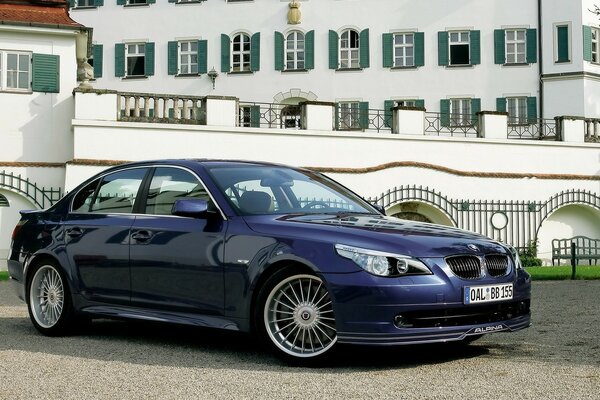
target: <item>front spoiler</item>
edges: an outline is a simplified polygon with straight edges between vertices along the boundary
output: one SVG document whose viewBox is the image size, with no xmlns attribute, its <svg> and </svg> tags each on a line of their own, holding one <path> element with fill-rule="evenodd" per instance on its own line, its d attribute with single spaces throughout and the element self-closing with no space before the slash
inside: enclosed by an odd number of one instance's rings
<svg viewBox="0 0 600 400">
<path fill-rule="evenodd" d="M 394 334 L 338 332 L 338 343 L 345 344 L 384 346 L 437 343 L 463 340 L 470 336 L 499 332 L 513 332 L 524 329 L 530 326 L 530 314 L 526 314 L 509 320 L 475 325 L 445 327 L 433 328 L 397 328 L 398 332 L 406 331 L 406 333 Z"/>
</svg>

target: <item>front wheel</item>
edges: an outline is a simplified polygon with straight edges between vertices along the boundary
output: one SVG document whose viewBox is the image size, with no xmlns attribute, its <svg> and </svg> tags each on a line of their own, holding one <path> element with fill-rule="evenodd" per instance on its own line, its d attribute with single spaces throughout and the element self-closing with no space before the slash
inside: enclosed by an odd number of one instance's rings
<svg viewBox="0 0 600 400">
<path fill-rule="evenodd" d="M 29 313 L 32 322 L 36 329 L 42 333 L 49 336 L 56 336 L 64 334 L 72 327 L 73 315 L 69 287 L 59 267 L 54 262 L 44 262 L 33 269 L 32 274 L 32 278 L 28 280 L 27 293 L 27 301 Z"/>
<path fill-rule="evenodd" d="M 314 275 L 293 273 L 289 271 L 283 270 L 275 274 L 268 280 L 260 294 L 258 305 L 261 312 L 262 323 L 257 323 L 263 336 L 280 357 L 297 364 L 308 364 L 321 360 L 332 353 L 337 341 L 336 327 L 332 301 L 324 282 L 318 277 Z"/>
</svg>

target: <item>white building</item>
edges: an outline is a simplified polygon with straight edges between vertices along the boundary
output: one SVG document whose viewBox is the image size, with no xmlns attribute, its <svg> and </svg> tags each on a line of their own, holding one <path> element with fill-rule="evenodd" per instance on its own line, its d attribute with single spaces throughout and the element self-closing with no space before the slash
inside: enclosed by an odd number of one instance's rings
<svg viewBox="0 0 600 400">
<path fill-rule="evenodd" d="M 583 235 L 600 239 L 600 111 L 598 25 L 591 0 L 498 1 L 448 0 L 304 0 L 297 3 L 280 0 L 207 0 L 203 1 L 73 0 L 70 16 L 93 31 L 92 61 L 97 90 L 70 94 L 75 82 L 75 44 L 59 47 L 70 54 L 61 55 L 60 91 L 52 102 L 42 103 L 57 129 L 48 143 L 49 121 L 32 126 L 31 107 L 38 106 L 36 92 L 28 90 L 29 99 L 14 116 L 13 140 L 0 150 L 0 173 L 20 173 L 47 194 L 70 189 L 87 176 L 117 162 L 152 158 L 187 157 L 256 159 L 319 168 L 361 194 L 386 206 L 391 214 L 471 229 L 522 247 L 537 239 L 542 259 L 550 260 L 551 239 Z M 6 246 L 19 207 L 49 205 L 26 203 L 26 196 L 0 180 L 0 192 L 9 200 L 0 205 L 0 253 Z M 10 104 L 13 93 L 0 93 L 0 101 Z M 69 104 L 59 118 L 55 104 Z M 25 126 L 37 135 L 25 142 Z M 32 39 L 48 45 L 53 36 Z M 554 116 L 580 116 L 555 122 Z"/>
</svg>

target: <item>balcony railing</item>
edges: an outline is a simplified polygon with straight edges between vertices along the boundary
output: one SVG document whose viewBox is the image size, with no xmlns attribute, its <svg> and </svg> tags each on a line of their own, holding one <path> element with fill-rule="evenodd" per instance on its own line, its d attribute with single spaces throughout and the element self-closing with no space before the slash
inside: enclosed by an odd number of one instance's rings
<svg viewBox="0 0 600 400">
<path fill-rule="evenodd" d="M 512 123 L 509 117 L 509 123 L 507 127 L 507 139 L 548 140 L 556 140 L 557 136 L 557 127 L 555 119 L 529 119 L 520 123 Z"/>
<path fill-rule="evenodd" d="M 477 120 L 473 118 L 470 114 L 466 115 L 426 112 L 425 115 L 425 135 L 469 137 L 478 137 L 479 131 Z"/>
<path fill-rule="evenodd" d="M 238 110 L 238 126 L 245 127 L 268 128 L 291 129 L 302 129 L 301 120 L 301 110 L 300 106 L 294 105 L 277 104 L 271 103 L 247 102 L 240 102 Z"/>
<path fill-rule="evenodd" d="M 118 107 L 119 112 L 117 120 L 129 122 L 172 122 L 190 124 L 204 124 L 206 120 L 206 113 L 204 107 L 204 97 L 172 95 L 159 95 L 135 93 L 119 93 L 117 97 Z"/>
<path fill-rule="evenodd" d="M 584 141 L 591 143 L 600 143 L 600 119 L 586 119 L 585 122 Z"/>
</svg>

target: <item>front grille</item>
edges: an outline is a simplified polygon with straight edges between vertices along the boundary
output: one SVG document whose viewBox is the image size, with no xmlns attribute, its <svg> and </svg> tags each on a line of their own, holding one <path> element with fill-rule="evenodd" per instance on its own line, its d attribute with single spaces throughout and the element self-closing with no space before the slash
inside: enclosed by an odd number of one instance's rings
<svg viewBox="0 0 600 400">
<path fill-rule="evenodd" d="M 486 268 L 489 275 L 493 277 L 501 277 L 506 275 L 508 270 L 508 258 L 506 255 L 502 255 L 498 254 L 499 255 L 486 255 L 485 260 L 486 264 Z"/>
<path fill-rule="evenodd" d="M 446 262 L 454 274 L 464 279 L 478 279 L 481 275 L 481 266 L 480 259 L 475 256 L 454 256 L 446 258 Z"/>
<path fill-rule="evenodd" d="M 507 320 L 521 316 L 528 315 L 530 311 L 530 300 L 509 302 L 478 306 L 473 306 L 450 309 L 426 310 L 406 312 L 395 317 L 395 324 L 400 328 L 410 328 L 447 327 L 498 322 Z"/>
</svg>

